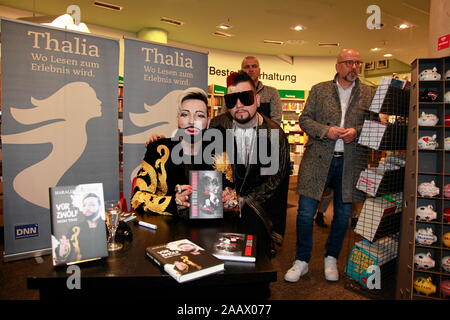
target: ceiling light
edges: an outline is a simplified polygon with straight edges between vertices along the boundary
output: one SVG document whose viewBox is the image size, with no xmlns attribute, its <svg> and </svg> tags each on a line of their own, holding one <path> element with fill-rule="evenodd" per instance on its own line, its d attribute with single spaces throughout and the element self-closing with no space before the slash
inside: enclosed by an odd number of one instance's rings
<svg viewBox="0 0 450 320">
<path fill-rule="evenodd" d="M 272 44 L 281 45 L 285 43 L 283 41 L 273 40 L 264 40 L 263 42 L 267 44 Z"/>
<path fill-rule="evenodd" d="M 219 28 L 223 30 L 227 30 L 231 28 L 232 28 L 232 26 L 227 24 L 221 24 L 216 27 Z"/>
<path fill-rule="evenodd" d="M 179 26 L 181 26 L 185 23 L 183 22 L 175 19 L 164 17 L 163 17 L 159 20 L 162 22 L 163 22 L 174 25 Z"/>
<path fill-rule="evenodd" d="M 295 44 L 299 45 L 304 44 L 305 41 L 304 40 L 300 40 L 294 39 L 296 40 L 287 40 L 286 43 L 289 44 Z"/>
<path fill-rule="evenodd" d="M 376 47 L 375 48 L 371 48 L 370 51 L 375 52 L 383 50 L 381 49 L 383 48 Z"/>
<path fill-rule="evenodd" d="M 339 43 L 319 43 L 318 46 L 323 47 L 336 47 L 340 45 Z"/>
<path fill-rule="evenodd" d="M 95 6 L 103 8 L 118 11 L 120 11 L 124 8 L 121 6 L 104 2 L 98 1 L 94 1 L 93 4 Z"/>
<path fill-rule="evenodd" d="M 301 31 L 306 29 L 306 27 L 302 25 L 296 25 L 292 27 L 289 29 L 296 31 Z"/>
<path fill-rule="evenodd" d="M 391 57 L 394 55 L 390 53 L 386 53 L 388 54 L 385 54 L 382 56 L 387 57 Z"/>
<path fill-rule="evenodd" d="M 413 25 L 408 23 L 404 23 L 394 26 L 395 28 L 399 30 L 403 30 L 408 29 L 413 27 Z"/>
<path fill-rule="evenodd" d="M 216 30 L 213 34 L 213 35 L 221 37 L 232 37 L 233 35 L 228 33 L 217 31 Z"/>
</svg>

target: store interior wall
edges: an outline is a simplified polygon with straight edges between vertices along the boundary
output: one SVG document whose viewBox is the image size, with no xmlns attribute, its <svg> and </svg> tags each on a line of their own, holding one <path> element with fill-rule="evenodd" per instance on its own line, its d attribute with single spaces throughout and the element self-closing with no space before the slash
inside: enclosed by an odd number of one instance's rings
<svg viewBox="0 0 450 320">
<path fill-rule="evenodd" d="M 429 28 L 429 37 L 428 46 L 429 56 L 434 58 L 439 57 L 444 57 L 450 55 L 450 46 L 448 46 L 448 38 L 450 34 L 450 0 L 430 0 L 430 16 L 434 19 L 430 19 Z M 438 39 L 447 36 L 447 45 L 440 48 Z"/>
<path fill-rule="evenodd" d="M 292 65 L 276 56 L 262 55 L 250 53 L 238 53 L 232 51 L 232 39 L 224 39 L 230 42 L 230 51 L 224 51 L 207 48 L 198 47 L 182 43 L 173 42 L 169 40 L 167 44 L 197 51 L 209 52 L 209 71 L 211 71 L 211 67 L 224 71 L 229 70 L 229 72 L 236 71 L 240 68 L 242 60 L 246 55 L 255 55 L 260 60 L 261 72 L 267 74 L 260 79 L 265 84 L 276 87 L 277 89 L 298 90 L 310 90 L 313 85 L 319 82 L 332 79 L 335 73 L 335 57 L 292 57 Z M 124 69 L 123 63 L 124 54 L 123 37 L 136 38 L 136 34 L 119 30 L 89 24 L 88 26 L 92 34 L 118 39 L 120 39 L 120 52 L 119 75 L 123 77 Z M 34 13 L 4 6 L 0 6 L 0 17 L 16 19 L 20 17 L 25 17 L 32 16 Z M 226 73 L 220 75 L 214 74 L 208 74 L 208 84 L 226 85 Z"/>
<path fill-rule="evenodd" d="M 230 50 L 226 51 L 200 47 L 168 40 L 168 44 L 177 47 L 209 53 L 208 84 L 214 84 L 224 86 L 226 85 L 226 77 L 230 72 L 239 70 L 243 58 L 248 55 L 255 55 L 259 59 L 262 73 L 261 80 L 264 84 L 272 86 L 278 89 L 293 90 L 310 90 L 313 85 L 319 82 L 332 79 L 335 73 L 335 57 L 310 57 L 302 56 L 281 58 L 277 56 L 263 55 L 254 54 L 250 52 L 246 53 L 233 52 L 232 43 L 232 39 L 223 39 L 230 42 Z M 128 32 L 120 30 L 89 24 L 90 32 L 96 35 L 118 39 L 120 43 L 119 77 L 124 75 L 124 51 L 123 38 L 136 38 L 136 33 Z M 0 17 L 11 18 L 16 19 L 20 17 L 27 17 L 34 16 L 32 12 L 17 9 L 4 6 L 0 6 Z M 389 76 L 393 74 L 380 74 L 376 71 L 369 71 L 366 75 L 369 84 L 378 85 L 381 80 L 381 76 Z M 400 73 L 398 78 L 403 79 L 406 77 L 410 78 L 410 73 Z M 396 59 L 389 62 L 396 63 Z M 287 63 L 286 60 L 292 60 Z"/>
</svg>

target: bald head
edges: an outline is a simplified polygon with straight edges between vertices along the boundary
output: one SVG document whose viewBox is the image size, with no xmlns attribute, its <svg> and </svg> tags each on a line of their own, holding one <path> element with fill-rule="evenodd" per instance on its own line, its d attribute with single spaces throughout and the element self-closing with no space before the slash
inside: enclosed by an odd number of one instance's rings
<svg viewBox="0 0 450 320">
<path fill-rule="evenodd" d="M 358 77 L 358 72 L 359 68 L 362 64 L 359 52 L 353 49 L 344 49 L 337 55 L 336 70 L 338 74 L 338 80 L 341 85 L 346 88 L 352 84 Z"/>
<path fill-rule="evenodd" d="M 359 52 L 357 50 L 353 49 L 349 48 L 351 49 L 344 49 L 338 54 L 337 59 L 337 63 L 339 63 L 343 61 L 353 60 L 354 61 L 359 61 L 361 60 Z"/>
</svg>

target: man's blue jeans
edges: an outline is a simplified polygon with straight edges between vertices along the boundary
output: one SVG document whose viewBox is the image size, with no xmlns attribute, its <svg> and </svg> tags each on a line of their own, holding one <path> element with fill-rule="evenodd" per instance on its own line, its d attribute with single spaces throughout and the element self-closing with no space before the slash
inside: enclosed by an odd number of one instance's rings
<svg viewBox="0 0 450 320">
<path fill-rule="evenodd" d="M 330 233 L 326 245 L 326 251 L 325 256 L 332 256 L 337 259 L 342 248 L 342 244 L 347 230 L 352 210 L 352 203 L 342 203 L 342 178 L 344 157 L 333 157 L 324 189 L 331 188 L 334 190 L 334 199 L 333 203 L 334 209 L 334 215 Z M 313 233 L 313 223 L 319 201 L 305 196 L 300 196 L 298 208 L 297 223 L 297 233 L 296 260 L 309 262 L 311 257 Z M 351 180 L 354 177 L 344 177 Z"/>
</svg>

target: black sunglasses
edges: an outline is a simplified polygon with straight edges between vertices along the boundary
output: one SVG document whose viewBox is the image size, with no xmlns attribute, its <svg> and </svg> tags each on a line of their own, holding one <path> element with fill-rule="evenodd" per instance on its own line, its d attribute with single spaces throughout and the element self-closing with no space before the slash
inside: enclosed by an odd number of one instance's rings
<svg viewBox="0 0 450 320">
<path fill-rule="evenodd" d="M 225 97 L 225 104 L 227 108 L 231 109 L 235 107 L 238 99 L 243 105 L 248 106 L 254 104 L 254 100 L 255 95 L 253 91 L 251 90 L 247 90 L 249 91 L 237 92 L 238 93 L 225 94 L 224 99 Z"/>
</svg>

